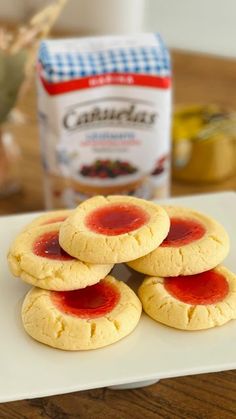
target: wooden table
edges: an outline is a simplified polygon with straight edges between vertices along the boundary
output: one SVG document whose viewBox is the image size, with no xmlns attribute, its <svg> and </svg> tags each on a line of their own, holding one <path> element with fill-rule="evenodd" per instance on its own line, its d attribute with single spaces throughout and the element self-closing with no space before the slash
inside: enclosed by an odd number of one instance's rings
<svg viewBox="0 0 236 419">
<path fill-rule="evenodd" d="M 142 389 L 121 391 L 113 391 L 105 388 L 45 398 L 0 404 L 0 419 L 42 418 L 69 419 L 83 418 L 88 419 L 99 419 L 108 418 L 117 419 L 130 418 L 134 419 L 153 418 L 197 418 L 219 418 L 230 419 L 236 418 L 236 372 L 230 371 L 218 373 L 198 375 L 180 378 L 162 380 L 156 384 Z M 174 103 L 218 103 L 236 110 L 236 97 L 235 93 L 236 77 L 236 61 L 176 51 L 172 53 L 174 73 Z M 0 214 L 6 214 L 40 210 L 44 208 L 42 177 L 42 171 L 39 154 L 39 148 L 36 113 L 35 91 L 33 84 L 28 93 L 19 103 L 19 107 L 27 116 L 27 124 L 13 129 L 23 152 L 20 172 L 23 186 L 22 192 L 9 198 L 0 200 Z M 236 189 L 236 176 L 220 184 L 201 186 L 192 186 L 172 182 L 172 195 L 182 195 L 213 191 Z"/>
</svg>

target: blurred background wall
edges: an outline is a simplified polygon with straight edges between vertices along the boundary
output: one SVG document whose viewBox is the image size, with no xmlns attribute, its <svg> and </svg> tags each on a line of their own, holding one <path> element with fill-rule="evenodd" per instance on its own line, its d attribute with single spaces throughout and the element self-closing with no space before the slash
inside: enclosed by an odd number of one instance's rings
<svg viewBox="0 0 236 419">
<path fill-rule="evenodd" d="M 59 29 L 83 34 L 131 32 L 140 31 L 160 31 L 170 47 L 234 57 L 236 57 L 236 48 L 235 44 L 236 34 L 235 18 L 236 14 L 236 0 L 178 0 L 69 0 L 56 26 Z M 0 0 L 0 19 L 18 20 L 27 18 L 37 9 L 51 2 L 44 0 Z"/>
</svg>

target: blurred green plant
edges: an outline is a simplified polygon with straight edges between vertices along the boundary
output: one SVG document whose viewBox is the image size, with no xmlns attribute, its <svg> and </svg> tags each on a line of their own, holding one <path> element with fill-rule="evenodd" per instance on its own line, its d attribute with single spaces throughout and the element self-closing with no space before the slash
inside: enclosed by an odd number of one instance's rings
<svg viewBox="0 0 236 419">
<path fill-rule="evenodd" d="M 0 50 L 0 123 L 4 122 L 7 118 L 11 110 L 14 106 L 16 102 L 20 88 L 25 77 L 25 65 L 27 58 L 27 51 L 24 49 L 22 49 L 18 52 L 13 54 Z"/>
</svg>

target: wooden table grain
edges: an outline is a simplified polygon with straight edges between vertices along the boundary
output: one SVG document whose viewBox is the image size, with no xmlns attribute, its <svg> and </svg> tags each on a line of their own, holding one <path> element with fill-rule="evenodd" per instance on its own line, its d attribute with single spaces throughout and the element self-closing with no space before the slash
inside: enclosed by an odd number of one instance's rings
<svg viewBox="0 0 236 419">
<path fill-rule="evenodd" d="M 156 384 L 142 389 L 117 391 L 105 388 L 72 393 L 64 395 L 6 403 L 0 404 L 0 419 L 42 418 L 68 419 L 104 419 L 127 419 L 160 418 L 203 419 L 208 418 L 231 419 L 236 418 L 236 372 L 232 371 L 222 372 L 162 380 Z M 191 103 L 218 103 L 236 110 L 236 61 L 203 55 L 172 51 L 174 78 L 174 103 L 178 104 Z M 22 160 L 20 166 L 20 175 L 23 187 L 21 192 L 11 197 L 0 200 L 0 214 L 9 214 L 40 210 L 44 209 L 43 188 L 37 125 L 35 89 L 33 83 L 27 94 L 19 101 L 19 108 L 28 118 L 24 125 L 10 128 L 13 132 L 22 150 Z M 226 181 L 216 185 L 195 186 L 172 182 L 172 195 L 183 195 L 214 191 L 236 190 L 236 175 Z"/>
</svg>

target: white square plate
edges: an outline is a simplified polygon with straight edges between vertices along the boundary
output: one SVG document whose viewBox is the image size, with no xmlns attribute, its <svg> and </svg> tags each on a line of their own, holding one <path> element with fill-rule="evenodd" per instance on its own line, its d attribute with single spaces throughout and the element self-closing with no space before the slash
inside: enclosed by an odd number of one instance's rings
<svg viewBox="0 0 236 419">
<path fill-rule="evenodd" d="M 1 255 L 0 266 L 1 272 L 0 287 L 0 328 L 1 332 L 0 355 L 0 402 L 45 396 L 81 390 L 155 379 L 231 369 L 236 368 L 236 321 L 232 321 L 221 327 L 199 332 L 185 332 L 172 329 L 157 323 L 143 314 L 140 323 L 132 334 L 115 344 L 99 350 L 79 352 L 66 352 L 50 348 L 31 339 L 24 331 L 21 323 L 20 312 L 23 297 L 29 287 L 18 279 L 14 279 L 10 274 L 7 266 L 6 255 L 10 243 L 21 228 L 35 217 L 35 213 L 13 216 L 5 216 L 0 218 L 0 243 Z M 236 194 L 232 192 L 223 193 L 180 198 L 176 198 L 168 201 L 172 203 L 192 207 L 218 219 L 228 231 L 231 237 L 231 252 L 224 264 L 236 273 Z M 130 274 L 124 266 L 118 265 L 115 269 L 117 278 L 127 280 L 131 285 Z M 134 287 L 140 283 L 140 277 L 133 280 Z"/>
</svg>

